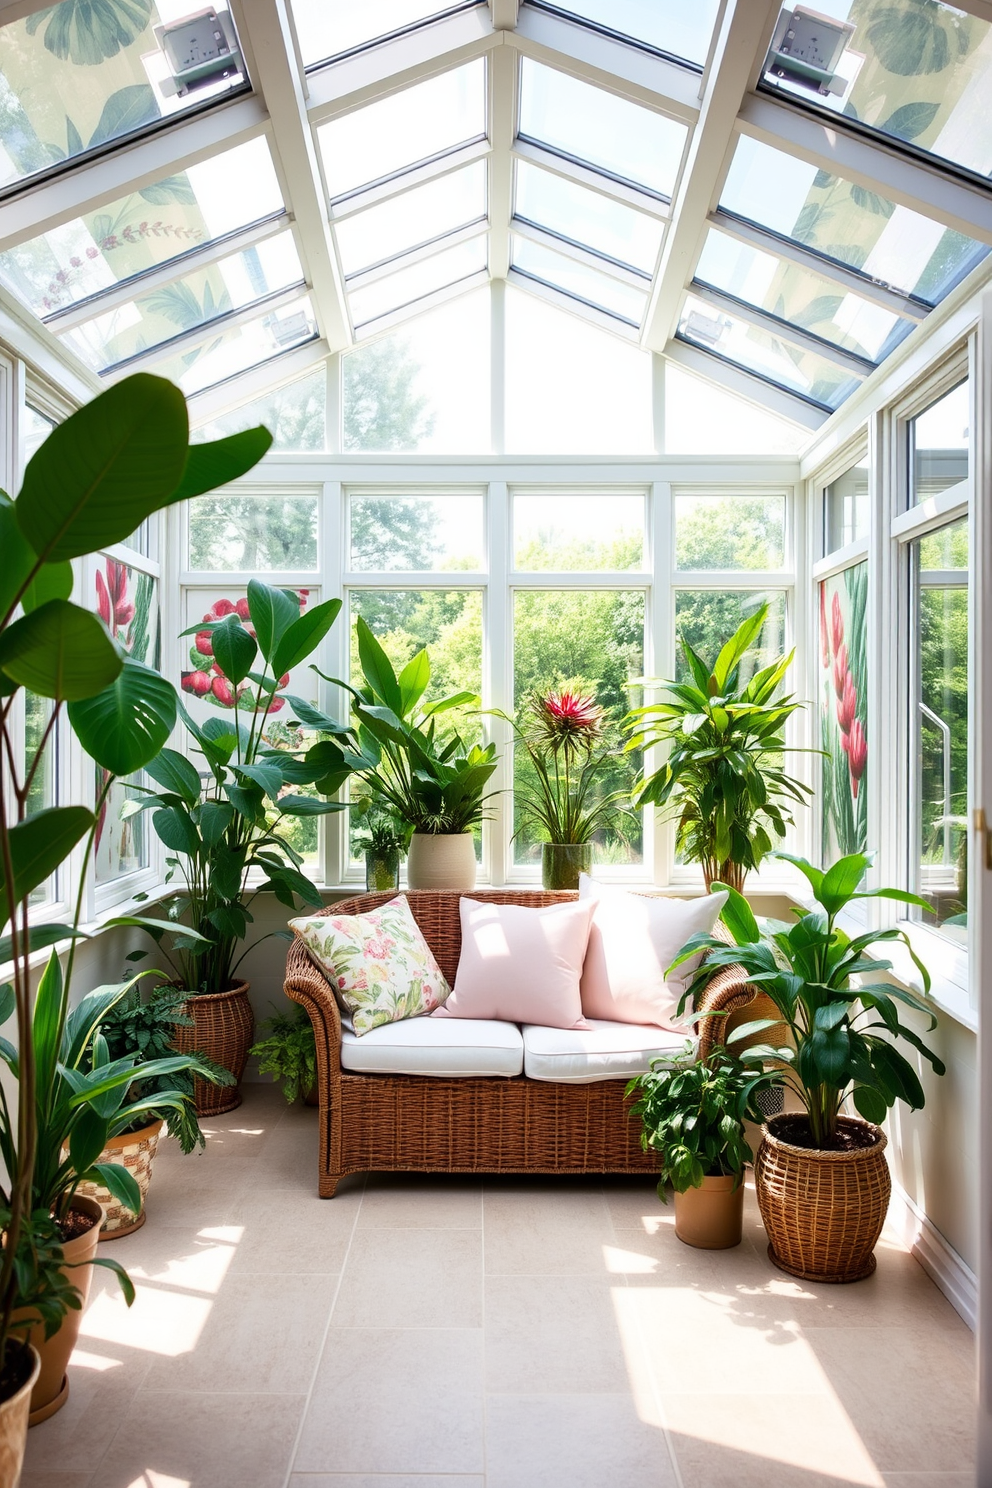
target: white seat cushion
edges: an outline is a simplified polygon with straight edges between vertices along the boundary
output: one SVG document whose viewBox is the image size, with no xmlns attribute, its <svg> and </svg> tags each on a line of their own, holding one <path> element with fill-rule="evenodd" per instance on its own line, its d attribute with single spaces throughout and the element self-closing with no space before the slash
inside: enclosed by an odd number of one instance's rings
<svg viewBox="0 0 992 1488">
<path fill-rule="evenodd" d="M 652 1057 L 679 1054 L 686 1049 L 687 1036 L 655 1027 L 591 1019 L 589 1030 L 561 1029 L 529 1024 L 523 1026 L 524 1073 L 533 1080 L 563 1083 L 588 1083 L 608 1079 L 629 1078 L 647 1071 Z"/>
<path fill-rule="evenodd" d="M 344 1029 L 342 1035 L 341 1061 L 344 1069 L 362 1073 L 405 1074 L 444 1077 L 499 1076 L 510 1077 L 521 1075 L 523 1066 L 523 1041 L 517 1024 L 502 1021 L 457 1019 L 443 1020 L 422 1016 L 376 1027 L 359 1037 Z"/>
</svg>

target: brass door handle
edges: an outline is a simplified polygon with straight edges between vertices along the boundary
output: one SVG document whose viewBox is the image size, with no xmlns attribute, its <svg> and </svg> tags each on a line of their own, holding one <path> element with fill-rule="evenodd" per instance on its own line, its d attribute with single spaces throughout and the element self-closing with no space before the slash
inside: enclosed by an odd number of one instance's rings
<svg viewBox="0 0 992 1488">
<path fill-rule="evenodd" d="M 992 870 L 992 832 L 989 828 L 984 808 L 975 808 L 973 814 L 973 825 L 976 832 L 982 834 L 984 842 L 984 862 L 986 869 Z"/>
</svg>

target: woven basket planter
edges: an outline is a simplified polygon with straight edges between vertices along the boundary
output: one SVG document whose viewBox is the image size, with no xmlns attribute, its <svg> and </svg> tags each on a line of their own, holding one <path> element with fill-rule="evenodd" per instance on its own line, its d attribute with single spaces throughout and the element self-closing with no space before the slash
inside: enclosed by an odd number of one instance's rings
<svg viewBox="0 0 992 1488">
<path fill-rule="evenodd" d="M 189 997 L 184 1005 L 183 1012 L 193 1019 L 193 1026 L 177 1026 L 174 1046 L 179 1053 L 199 1051 L 231 1072 L 240 1083 L 254 1038 L 254 1015 L 249 996 L 249 983 L 243 982 L 224 992 L 215 994 L 197 994 Z M 242 1099 L 239 1086 L 219 1086 L 199 1078 L 194 1078 L 194 1100 L 197 1117 L 209 1117 L 225 1114 L 240 1106 Z"/>
<path fill-rule="evenodd" d="M 774 1127 L 784 1118 L 776 1117 L 767 1122 L 755 1161 L 755 1179 L 759 1208 L 769 1239 L 769 1256 L 779 1269 L 806 1280 L 837 1283 L 855 1282 L 874 1273 L 876 1262 L 873 1251 L 884 1224 L 892 1182 L 884 1154 L 887 1139 L 881 1129 L 856 1117 L 839 1117 L 840 1127 L 868 1129 L 875 1137 L 875 1146 L 844 1152 L 830 1152 L 796 1146 L 777 1138 Z"/>
<path fill-rule="evenodd" d="M 125 1167 L 137 1182 L 142 1200 L 141 1211 L 137 1216 L 112 1195 L 108 1189 L 97 1183 L 84 1182 L 79 1185 L 77 1192 L 95 1201 L 103 1208 L 105 1216 L 100 1233 L 101 1240 L 120 1238 L 140 1228 L 146 1220 L 145 1201 L 151 1179 L 153 1162 L 164 1125 L 163 1121 L 157 1120 L 142 1130 L 112 1138 L 96 1161 L 102 1163 L 117 1163 Z"/>
</svg>

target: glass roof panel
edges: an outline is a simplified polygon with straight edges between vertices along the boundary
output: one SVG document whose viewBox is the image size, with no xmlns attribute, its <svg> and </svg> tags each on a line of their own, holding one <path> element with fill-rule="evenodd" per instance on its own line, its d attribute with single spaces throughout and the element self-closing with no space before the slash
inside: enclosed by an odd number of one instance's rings
<svg viewBox="0 0 992 1488">
<path fill-rule="evenodd" d="M 302 283 L 304 278 L 292 232 L 287 230 L 246 250 L 141 295 L 63 334 L 62 339 L 93 369 L 100 372 L 146 350 L 277 291 Z"/>
<path fill-rule="evenodd" d="M 742 137 L 738 143 L 719 206 L 926 302 L 935 305 L 987 254 L 988 248 L 879 195 L 753 139 Z"/>
<path fill-rule="evenodd" d="M 198 345 L 165 357 L 154 365 L 155 373 L 176 382 L 188 396 L 264 362 L 282 352 L 315 338 L 317 330 L 309 297 L 305 295 L 289 304 L 244 323 L 226 328 L 208 336 Z"/>
<path fill-rule="evenodd" d="M 464 5 L 444 5 L 435 0 L 293 0 L 292 8 L 302 60 L 308 68 L 346 52 L 356 49 L 455 8 L 468 9 L 479 0 L 470 0 Z"/>
<path fill-rule="evenodd" d="M 486 218 L 486 164 L 480 162 L 444 176 L 387 200 L 334 225 L 343 271 L 348 275 L 382 262 L 462 226 Z"/>
<path fill-rule="evenodd" d="M 100 5 L 67 0 L 0 27 L 0 188 L 111 142 L 129 136 L 166 116 L 175 115 L 246 83 L 228 12 L 205 7 L 189 22 L 190 0 L 100 0 Z M 166 28 L 160 41 L 155 27 Z"/>
<path fill-rule="evenodd" d="M 646 303 L 646 294 L 622 282 L 544 246 L 513 234 L 512 239 L 512 266 L 524 273 L 636 326 L 640 324 Z"/>
<path fill-rule="evenodd" d="M 485 235 L 440 251 L 416 263 L 350 292 L 348 297 L 354 323 L 357 327 L 483 270 L 487 267 L 487 247 Z"/>
<path fill-rule="evenodd" d="M 913 329 L 913 323 L 844 289 L 840 284 L 789 261 L 733 239 L 711 227 L 695 272 L 695 279 L 723 291 L 870 360 L 879 362 Z"/>
<path fill-rule="evenodd" d="M 678 333 L 682 338 L 717 354 L 829 409 L 834 409 L 860 385 L 860 380 L 845 369 L 812 352 L 777 337 L 764 329 L 736 319 L 689 295 L 682 312 Z"/>
<path fill-rule="evenodd" d="M 317 132 L 328 191 L 333 200 L 473 139 L 485 137 L 485 61 L 480 59 L 412 86 L 322 125 Z"/>
<path fill-rule="evenodd" d="M 705 62 L 719 6 L 718 0 L 694 0 L 691 6 L 680 0 L 568 0 L 561 5 L 538 4 L 538 8 L 558 10 L 661 52 L 700 66 Z"/>
<path fill-rule="evenodd" d="M 687 133 L 686 127 L 662 115 L 524 57 L 522 61 L 520 118 L 520 135 L 667 198 L 671 197 Z"/>
<path fill-rule="evenodd" d="M 827 33 L 814 43 L 812 35 L 784 34 L 772 67 L 764 72 L 765 84 L 847 117 L 885 138 L 911 143 L 916 148 L 988 177 L 992 169 L 992 112 L 988 106 L 992 80 L 992 23 L 935 0 L 817 0 L 816 12 L 843 23 L 841 31 Z M 844 49 L 836 60 L 828 54 L 835 36 Z M 808 61 L 826 65 L 820 74 L 809 76 Z"/>
<path fill-rule="evenodd" d="M 42 236 L 0 254 L 0 282 L 41 318 L 284 209 L 267 142 L 259 137 L 48 231 Z"/>
<path fill-rule="evenodd" d="M 656 219 L 525 161 L 516 161 L 515 215 L 619 262 L 649 274 L 654 270 L 664 225 Z"/>
</svg>

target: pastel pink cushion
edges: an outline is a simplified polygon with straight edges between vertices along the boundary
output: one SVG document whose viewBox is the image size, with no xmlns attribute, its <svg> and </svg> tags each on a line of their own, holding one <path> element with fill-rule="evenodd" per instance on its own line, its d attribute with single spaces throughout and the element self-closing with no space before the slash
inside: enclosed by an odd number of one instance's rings
<svg viewBox="0 0 992 1488">
<path fill-rule="evenodd" d="M 489 904 L 463 897 L 460 902 L 462 944 L 454 988 L 444 1007 L 430 1016 L 504 1020 L 560 1028 L 586 1028 L 580 997 L 580 979 L 595 904 L 590 901 L 531 908 L 509 904 Z"/>
<path fill-rule="evenodd" d="M 687 940 L 700 930 L 710 934 L 728 897 L 726 890 L 690 900 L 643 896 L 596 883 L 586 875 L 580 875 L 579 902 L 592 904 L 595 909 L 581 981 L 581 1009 L 586 1018 L 672 1028 L 678 1003 L 700 960 L 697 956 L 666 980 L 665 972 Z"/>
</svg>

